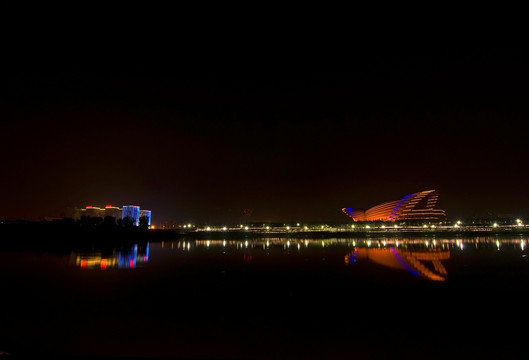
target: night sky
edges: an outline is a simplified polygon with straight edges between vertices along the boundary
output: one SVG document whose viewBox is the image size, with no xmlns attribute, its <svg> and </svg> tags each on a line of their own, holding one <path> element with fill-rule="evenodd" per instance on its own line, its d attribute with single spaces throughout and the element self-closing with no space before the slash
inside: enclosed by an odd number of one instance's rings
<svg viewBox="0 0 529 360">
<path fill-rule="evenodd" d="M 529 71 L 526 51 L 514 49 L 450 49 L 434 51 L 361 52 L 346 62 L 348 72 L 311 72 L 298 68 L 237 67 L 212 73 L 204 67 L 192 69 L 156 59 L 135 63 L 119 61 L 52 61 L 28 59 L 11 63 L 3 68 L 0 144 L 2 159 L 0 182 L 0 219 L 37 219 L 47 216 L 64 216 L 72 207 L 136 204 L 153 211 L 153 222 L 235 223 L 241 220 L 243 209 L 252 209 L 251 222 L 349 221 L 341 212 L 342 207 L 366 208 L 417 191 L 436 189 L 440 192 L 439 208 L 445 209 L 450 218 L 492 214 L 529 215 L 529 149 L 527 137 Z"/>
</svg>

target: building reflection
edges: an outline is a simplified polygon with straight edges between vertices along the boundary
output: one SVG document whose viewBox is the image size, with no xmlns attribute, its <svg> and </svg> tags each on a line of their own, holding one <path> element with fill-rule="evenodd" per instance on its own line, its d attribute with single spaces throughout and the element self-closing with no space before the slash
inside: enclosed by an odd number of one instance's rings
<svg viewBox="0 0 529 360">
<path fill-rule="evenodd" d="M 238 253 L 242 261 L 247 264 L 253 262 L 262 257 L 279 256 L 281 250 L 289 255 L 297 253 L 311 256 L 321 251 L 325 251 L 327 259 L 331 258 L 341 262 L 343 258 L 346 264 L 353 264 L 359 261 L 368 261 L 396 270 L 403 270 L 415 276 L 432 281 L 445 282 L 448 276 L 444 263 L 464 252 L 468 252 L 478 249 L 483 250 L 520 251 L 522 257 L 527 257 L 527 238 L 523 236 L 506 238 L 502 236 L 476 236 L 469 238 L 452 237 L 448 238 L 434 237 L 378 237 L 348 238 L 331 238 L 319 239 L 299 237 L 265 237 L 245 239 L 202 239 L 171 242 L 168 247 L 173 251 L 181 251 L 190 256 L 203 254 L 210 251 L 214 254 Z"/>
<path fill-rule="evenodd" d="M 370 261 L 392 269 L 404 270 L 416 276 L 428 279 L 434 281 L 445 281 L 447 276 L 447 272 L 441 261 L 450 259 L 450 254 L 449 250 L 435 249 L 436 248 L 407 250 L 401 249 L 394 247 L 389 248 L 356 248 L 345 256 L 345 264 L 351 264 L 365 259 Z"/>
<path fill-rule="evenodd" d="M 104 251 L 86 252 L 80 252 L 75 254 L 75 264 L 83 270 L 89 269 L 106 270 L 111 268 L 132 269 L 147 263 L 149 259 L 149 242 L 145 245 L 140 245 L 136 244 L 129 246 L 125 246 L 114 249 L 109 253 L 105 253 Z"/>
</svg>

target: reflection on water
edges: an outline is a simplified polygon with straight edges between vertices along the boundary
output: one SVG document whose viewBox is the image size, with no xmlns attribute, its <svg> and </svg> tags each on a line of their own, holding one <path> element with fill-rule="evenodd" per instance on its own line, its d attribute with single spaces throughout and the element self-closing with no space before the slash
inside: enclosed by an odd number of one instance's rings
<svg viewBox="0 0 529 360">
<path fill-rule="evenodd" d="M 75 265 L 84 270 L 91 269 L 106 270 L 110 268 L 132 269 L 147 263 L 149 259 L 149 242 L 144 246 L 134 245 L 121 247 L 113 250 L 110 254 L 106 254 L 102 251 L 86 252 L 81 251 L 75 254 Z"/>
<path fill-rule="evenodd" d="M 494 245 L 498 250 L 505 245 L 508 248 L 517 248 L 523 251 L 526 249 L 527 241 L 526 237 L 512 238 L 503 238 L 487 236 L 483 237 L 461 238 L 419 238 L 381 237 L 362 239 L 333 238 L 325 239 L 271 237 L 246 240 L 192 240 L 186 241 L 170 242 L 168 248 L 189 251 L 195 248 L 217 248 L 221 247 L 227 250 L 240 249 L 256 249 L 260 248 L 265 249 L 282 247 L 286 250 L 312 248 L 340 247 L 338 246 L 365 248 L 389 248 L 394 247 L 398 249 L 440 249 L 449 251 L 454 250 L 463 250 L 469 246 L 476 248 L 490 248 Z M 167 247 L 168 243 L 162 243 L 162 247 Z"/>
<path fill-rule="evenodd" d="M 343 263 L 348 266 L 358 263 L 373 263 L 391 269 L 403 271 L 423 279 L 442 282 L 447 280 L 448 273 L 443 262 L 449 261 L 453 252 L 466 252 L 473 249 L 504 250 L 519 250 L 525 258 L 527 240 L 522 237 L 509 239 L 493 237 L 481 237 L 448 239 L 428 238 L 402 238 L 380 237 L 361 239 L 346 239 L 340 238 L 320 239 L 272 237 L 268 238 L 233 240 L 189 240 L 169 242 L 162 242 L 158 245 L 165 251 L 178 251 L 193 257 L 194 251 L 217 250 L 209 253 L 214 256 L 240 252 L 239 262 L 251 264 L 255 259 L 270 255 L 269 250 L 274 250 L 274 256 L 281 256 L 281 252 L 285 254 L 334 250 L 337 254 L 343 249 L 342 255 Z M 115 249 L 108 253 L 102 251 L 82 252 L 75 253 L 75 265 L 82 269 L 91 269 L 106 270 L 110 268 L 132 269 L 145 264 L 149 261 L 149 243 L 143 246 L 137 245 Z"/>
<path fill-rule="evenodd" d="M 345 256 L 345 264 L 351 264 L 355 263 L 360 259 L 366 259 L 378 264 L 394 269 L 405 270 L 413 275 L 436 281 L 446 281 L 447 272 L 440 260 L 447 260 L 451 257 L 449 250 L 435 249 L 402 250 L 395 247 L 389 248 L 356 248 Z"/>
<path fill-rule="evenodd" d="M 380 358 L 393 358 L 397 350 L 402 357 L 424 358 L 441 351 L 439 358 L 483 358 L 476 349 L 487 355 L 492 344 L 500 349 L 494 358 L 520 358 L 505 353 L 514 345 L 524 346 L 525 334 L 517 330 L 523 319 L 523 311 L 513 311 L 512 304 L 523 304 L 529 297 L 529 271 L 527 237 L 411 238 L 374 236 L 369 238 L 328 239 L 273 237 L 255 239 L 179 240 L 69 253 L 0 252 L 0 274 L 3 302 L 0 325 L 0 349 L 16 355 L 26 351 L 87 358 L 139 357 L 148 358 L 294 358 L 307 359 L 350 358 L 352 354 L 360 358 L 372 358 L 371 349 L 381 349 Z M 485 304 L 485 312 L 474 309 L 475 304 Z M 460 345 L 468 346 L 464 353 L 457 353 Z M 120 268 L 137 270 L 119 272 Z M 262 356 L 247 356 L 262 352 Z"/>
<path fill-rule="evenodd" d="M 255 255 L 259 257 L 259 253 L 249 254 L 246 250 L 257 250 L 282 249 L 286 252 L 334 248 L 353 248 L 345 253 L 344 259 L 345 265 L 350 265 L 360 262 L 371 262 L 390 269 L 403 270 L 417 277 L 433 281 L 446 282 L 448 273 L 443 262 L 449 260 L 452 252 L 468 251 L 472 249 L 520 250 L 525 258 L 526 238 L 504 239 L 493 237 L 482 237 L 447 239 L 382 238 L 350 239 L 333 238 L 329 239 L 296 239 L 279 237 L 248 240 L 207 240 L 185 241 L 170 244 L 171 250 L 181 250 L 191 254 L 193 249 L 207 249 L 222 248 L 223 253 L 244 250 L 242 257 L 243 263 L 250 263 Z"/>
</svg>

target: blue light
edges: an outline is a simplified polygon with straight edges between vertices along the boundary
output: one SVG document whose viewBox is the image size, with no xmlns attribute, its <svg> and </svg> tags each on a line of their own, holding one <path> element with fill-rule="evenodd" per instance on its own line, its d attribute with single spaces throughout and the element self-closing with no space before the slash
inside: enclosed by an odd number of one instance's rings
<svg viewBox="0 0 529 360">
<path fill-rule="evenodd" d="M 402 205 L 407 199 L 413 195 L 415 194 L 413 193 L 411 194 L 409 194 L 400 199 L 399 201 L 393 210 L 390 216 L 389 215 L 389 220 L 393 220 L 394 216 L 395 216 Z"/>
<path fill-rule="evenodd" d="M 131 205 L 132 206 L 123 206 L 122 213 L 122 219 L 123 219 L 127 217 L 133 220 L 134 225 L 137 226 L 139 225 L 140 209 L 140 207 Z M 149 214 L 149 218 L 150 220 L 150 216 Z"/>
</svg>

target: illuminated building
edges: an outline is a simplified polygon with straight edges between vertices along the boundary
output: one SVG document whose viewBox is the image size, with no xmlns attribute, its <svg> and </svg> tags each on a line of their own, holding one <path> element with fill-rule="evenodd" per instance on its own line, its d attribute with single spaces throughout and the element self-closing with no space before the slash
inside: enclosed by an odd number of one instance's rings
<svg viewBox="0 0 529 360">
<path fill-rule="evenodd" d="M 103 208 L 92 206 L 86 206 L 85 208 L 77 209 L 75 211 L 74 218 L 79 219 L 83 216 L 86 216 L 94 218 L 95 217 L 105 218 L 106 216 L 110 216 L 120 220 L 121 216 L 122 210 L 121 208 L 109 205 L 107 205 Z"/>
<path fill-rule="evenodd" d="M 140 206 L 133 205 L 120 207 L 109 205 L 104 206 L 106 207 L 85 206 L 87 207 L 81 209 L 77 208 L 75 210 L 74 218 L 78 220 L 82 217 L 85 216 L 93 218 L 97 217 L 104 218 L 108 216 L 115 218 L 117 220 L 127 217 L 132 219 L 135 226 L 138 226 L 140 217 L 147 217 L 147 225 L 150 226 L 151 224 L 151 210 L 140 210 Z"/>
<path fill-rule="evenodd" d="M 105 208 L 105 216 L 110 216 L 115 218 L 116 220 L 121 218 L 122 210 L 122 208 L 113 206 L 111 205 L 106 205 Z"/>
<path fill-rule="evenodd" d="M 140 210 L 139 206 L 130 205 L 128 206 L 123 206 L 122 213 L 122 219 L 128 218 L 132 219 L 134 225 L 137 226 L 139 225 Z"/>
<path fill-rule="evenodd" d="M 147 226 L 151 226 L 151 211 L 149 210 L 140 210 L 140 218 L 145 217 L 147 220 Z"/>
<path fill-rule="evenodd" d="M 444 210 L 434 208 L 438 200 L 438 192 L 435 190 L 429 190 L 407 195 L 399 200 L 382 203 L 367 210 L 352 208 L 344 208 L 341 210 L 355 221 L 389 221 L 391 222 L 399 220 L 436 220 L 443 219 L 447 216 Z"/>
</svg>

